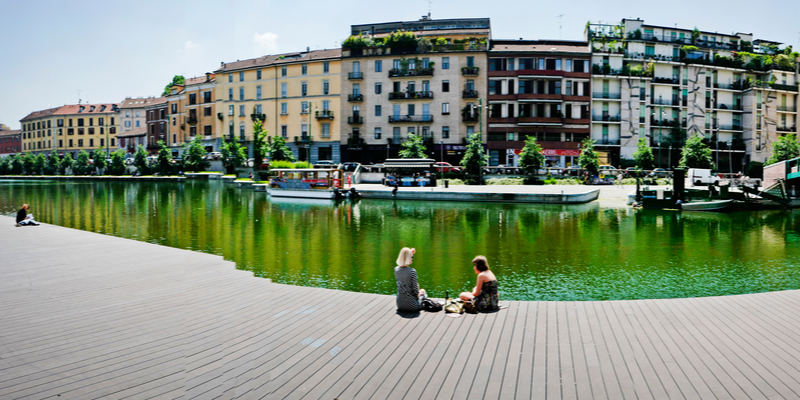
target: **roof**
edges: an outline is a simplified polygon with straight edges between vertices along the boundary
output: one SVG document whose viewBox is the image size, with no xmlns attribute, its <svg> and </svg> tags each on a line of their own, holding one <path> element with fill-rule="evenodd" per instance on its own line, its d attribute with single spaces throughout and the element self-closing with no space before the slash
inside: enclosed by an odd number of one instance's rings
<svg viewBox="0 0 800 400">
<path fill-rule="evenodd" d="M 579 53 L 586 54 L 587 56 L 591 54 L 591 50 L 588 45 L 588 42 L 582 41 L 568 41 L 546 40 L 537 41 L 531 40 L 492 40 L 489 52 L 532 52 L 555 53 Z"/>
<path fill-rule="evenodd" d="M 147 132 L 147 128 L 145 127 L 141 127 L 137 128 L 134 128 L 133 130 L 121 133 L 119 133 L 115 136 L 118 138 L 126 137 L 145 136 Z"/>
<path fill-rule="evenodd" d="M 204 75 L 205 76 L 194 77 L 187 80 L 185 80 L 185 82 L 184 86 L 186 86 L 200 84 L 213 81 L 214 80 L 213 75 L 210 80 Z"/>
<path fill-rule="evenodd" d="M 418 36 L 435 36 L 439 37 L 449 35 L 489 35 L 491 29 L 481 29 L 478 28 L 474 29 L 464 29 L 442 30 L 427 30 L 405 31 L 408 32 L 412 32 Z M 372 35 L 372 37 L 388 37 L 393 32 L 388 32 L 384 33 L 379 33 Z"/>
<path fill-rule="evenodd" d="M 10 136 L 19 135 L 21 134 L 21 130 L 0 130 L 0 137 L 5 136 Z"/>
<path fill-rule="evenodd" d="M 163 96 L 153 100 L 153 101 L 148 104 L 145 108 L 155 108 L 159 106 L 166 106 L 167 102 L 168 102 L 168 98 Z"/>
<path fill-rule="evenodd" d="M 155 97 L 151 97 L 143 98 L 126 98 L 122 102 L 119 107 L 121 109 L 142 108 L 148 105 L 156 99 Z"/>
<path fill-rule="evenodd" d="M 103 104 L 86 104 L 66 105 L 59 107 L 33 112 L 19 121 L 23 121 L 51 116 L 66 115 L 102 115 L 116 113 L 119 104 L 113 103 L 107 103 Z"/>
<path fill-rule="evenodd" d="M 475 32 L 475 30 L 489 30 L 491 26 L 490 18 L 468 18 L 446 19 L 431 19 L 429 15 L 417 21 L 402 21 L 379 23 L 374 23 L 351 25 L 351 34 L 356 35 L 363 32 L 368 32 L 374 35 L 393 32 L 398 30 L 413 31 L 448 31 L 449 34 L 453 30 L 464 30 L 470 32 Z"/>
<path fill-rule="evenodd" d="M 300 62 L 306 62 L 331 59 L 336 59 L 341 58 L 341 48 L 334 49 L 316 50 L 305 52 L 290 53 L 275 55 L 268 55 L 257 58 L 227 63 L 222 63 L 221 67 L 215 72 L 225 72 L 251 68 L 264 67 L 283 64 L 288 64 Z"/>
</svg>

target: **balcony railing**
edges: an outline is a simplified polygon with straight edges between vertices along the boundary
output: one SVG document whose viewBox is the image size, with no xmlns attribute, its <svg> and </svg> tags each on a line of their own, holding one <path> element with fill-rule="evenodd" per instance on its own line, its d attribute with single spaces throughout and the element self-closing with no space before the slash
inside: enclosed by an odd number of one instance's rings
<svg viewBox="0 0 800 400">
<path fill-rule="evenodd" d="M 315 111 L 315 117 L 318 119 L 334 119 L 334 112 L 331 110 L 322 110 L 320 111 Z"/>
<path fill-rule="evenodd" d="M 744 107 L 740 104 L 730 104 L 718 103 L 715 108 L 717 109 L 724 110 L 733 110 L 742 111 Z"/>
<path fill-rule="evenodd" d="M 787 91 L 798 92 L 798 85 L 789 85 L 773 83 L 774 84 L 771 84 L 772 88 L 776 89 L 777 90 L 783 90 Z"/>
<path fill-rule="evenodd" d="M 735 90 L 743 90 L 744 86 L 740 81 L 737 81 L 733 83 L 715 83 L 713 84 L 714 88 L 722 89 Z"/>
<path fill-rule="evenodd" d="M 653 79 L 653 83 L 669 84 L 673 84 L 676 85 L 680 83 L 680 81 L 678 77 L 669 78 L 663 77 L 654 77 Z"/>
<path fill-rule="evenodd" d="M 349 72 L 348 75 L 348 79 L 353 80 L 359 79 L 363 79 L 363 73 L 361 72 Z"/>
<path fill-rule="evenodd" d="M 620 99 L 622 94 L 618 93 L 596 92 L 595 92 L 593 92 L 592 95 L 593 98 L 615 99 Z"/>
<path fill-rule="evenodd" d="M 465 122 L 477 122 L 478 120 L 479 119 L 477 114 L 475 115 L 470 115 L 469 113 L 465 113 L 463 114 L 462 115 L 462 121 Z"/>
<path fill-rule="evenodd" d="M 680 99 L 676 98 L 670 99 L 659 99 L 651 98 L 651 104 L 656 105 L 676 106 L 680 106 L 681 104 Z"/>
<path fill-rule="evenodd" d="M 348 124 L 363 124 L 363 117 L 359 116 L 348 116 Z"/>
<path fill-rule="evenodd" d="M 650 125 L 656 127 L 677 126 L 677 121 L 675 120 L 664 119 L 658 120 L 651 118 L 650 121 Z"/>
<path fill-rule="evenodd" d="M 791 126 L 787 126 L 783 125 L 785 126 L 777 126 L 777 131 L 782 132 L 794 132 L 796 131 L 796 127 L 795 125 Z"/>
<path fill-rule="evenodd" d="M 425 76 L 433 76 L 433 68 L 426 68 L 404 69 L 398 69 L 394 68 L 389 70 L 389 77 L 402 77 Z"/>
<path fill-rule="evenodd" d="M 300 136 L 295 136 L 294 139 L 295 144 L 311 144 L 313 143 L 313 139 L 308 135 L 304 135 Z"/>
<path fill-rule="evenodd" d="M 462 70 L 462 75 L 467 76 L 471 76 L 478 75 L 479 73 L 479 67 L 462 67 L 461 72 Z"/>
<path fill-rule="evenodd" d="M 599 115 L 593 114 L 592 117 L 592 121 L 613 122 L 620 122 L 621 120 L 621 116 L 619 115 Z"/>
<path fill-rule="evenodd" d="M 187 119 L 187 123 L 190 124 L 196 124 L 198 121 L 197 117 L 193 116 L 191 116 Z"/>
<path fill-rule="evenodd" d="M 408 91 L 406 92 L 391 92 L 387 95 L 389 100 L 395 100 L 418 99 L 433 99 L 433 92 L 429 91 Z"/>
<path fill-rule="evenodd" d="M 719 125 L 718 130 L 738 131 L 742 131 L 744 127 L 740 124 L 732 124 L 730 125 Z"/>
<path fill-rule="evenodd" d="M 389 115 L 389 122 L 392 123 L 418 122 L 433 122 L 433 115 Z"/>
<path fill-rule="evenodd" d="M 363 94 L 348 94 L 348 101 L 351 102 L 359 102 L 363 101 Z"/>
<path fill-rule="evenodd" d="M 365 144 L 365 143 L 364 139 L 359 136 L 361 135 L 355 134 L 351 134 L 347 141 L 348 146 L 354 146 L 361 145 Z"/>
<path fill-rule="evenodd" d="M 618 139 L 597 139 L 594 144 L 597 145 L 620 145 L 620 140 Z"/>
<path fill-rule="evenodd" d="M 782 112 L 796 112 L 797 110 L 797 108 L 792 106 L 778 106 L 777 109 L 777 111 Z"/>
<path fill-rule="evenodd" d="M 464 90 L 462 93 L 462 98 L 478 98 L 479 96 L 478 91 L 476 90 Z"/>
</svg>

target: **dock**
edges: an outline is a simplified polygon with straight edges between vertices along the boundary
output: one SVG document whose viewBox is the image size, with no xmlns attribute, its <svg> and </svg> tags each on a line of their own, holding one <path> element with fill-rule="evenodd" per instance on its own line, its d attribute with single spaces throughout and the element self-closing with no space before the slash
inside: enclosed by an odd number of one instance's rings
<svg viewBox="0 0 800 400">
<path fill-rule="evenodd" d="M 506 308 L 498 312 L 451 318 L 441 313 L 397 314 L 393 296 L 284 285 L 257 278 L 222 257 L 56 226 L 15 227 L 11 217 L 0 216 L 0 399 L 176 399 L 668 399 L 784 399 L 800 397 L 800 291 L 683 299 L 589 302 L 536 302 L 500 300 Z"/>
</svg>

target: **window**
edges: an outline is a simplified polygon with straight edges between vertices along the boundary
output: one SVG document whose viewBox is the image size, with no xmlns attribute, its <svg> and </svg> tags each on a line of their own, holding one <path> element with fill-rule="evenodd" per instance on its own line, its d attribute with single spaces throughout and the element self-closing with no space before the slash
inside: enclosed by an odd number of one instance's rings
<svg viewBox="0 0 800 400">
<path fill-rule="evenodd" d="M 467 126 L 467 135 L 473 135 L 475 132 L 475 127 L 473 126 Z"/>
<path fill-rule="evenodd" d="M 78 139 L 78 147 L 83 147 L 83 139 Z"/>
<path fill-rule="evenodd" d="M 262 77 L 262 72 L 261 70 L 257 70 L 256 72 L 257 76 L 257 80 L 260 80 Z"/>
<path fill-rule="evenodd" d="M 245 100 L 245 91 L 244 87 L 240 87 L 239 90 L 239 100 L 241 101 Z"/>
<path fill-rule="evenodd" d="M 323 123 L 322 126 L 322 132 L 321 134 L 322 138 L 330 138 L 330 124 L 328 123 Z"/>
<path fill-rule="evenodd" d="M 308 65 L 306 64 L 302 64 L 301 67 L 301 74 L 303 75 L 307 75 L 308 69 Z"/>
<path fill-rule="evenodd" d="M 354 97 L 359 95 L 360 93 L 360 84 L 356 83 L 352 85 L 352 88 Z"/>
<path fill-rule="evenodd" d="M 205 125 L 204 128 L 204 134 L 205 136 L 209 136 L 213 133 L 212 132 L 211 128 L 212 129 L 211 125 Z"/>
<path fill-rule="evenodd" d="M 94 147 L 94 141 L 93 139 L 89 139 L 89 147 Z"/>
<path fill-rule="evenodd" d="M 281 136 L 284 138 L 288 138 L 288 126 L 286 125 L 281 125 Z"/>
<path fill-rule="evenodd" d="M 442 139 L 446 139 L 449 138 L 450 134 L 450 130 L 449 126 L 443 126 L 442 129 Z"/>
<path fill-rule="evenodd" d="M 565 95 L 572 95 L 572 82 L 571 80 L 567 80 L 566 83 L 565 91 Z"/>
<path fill-rule="evenodd" d="M 126 121 L 125 120 L 124 125 L 126 128 L 130 128 L 131 126 L 131 121 Z"/>
<path fill-rule="evenodd" d="M 450 80 L 443 80 L 442 83 L 442 92 L 449 92 L 449 86 L 450 88 L 449 81 Z"/>
<path fill-rule="evenodd" d="M 229 101 L 233 101 L 233 88 L 229 88 Z M 175 113 L 175 107 L 173 107 L 173 113 Z"/>
<path fill-rule="evenodd" d="M 205 107 L 204 110 L 204 116 L 211 116 L 211 107 Z M 137 120 L 137 127 L 139 126 Z"/>
<path fill-rule="evenodd" d="M 233 105 L 229 105 L 229 109 L 228 114 L 229 116 L 233 116 L 234 114 L 234 107 Z M 173 126 L 174 124 L 174 117 L 173 119 Z"/>
<path fill-rule="evenodd" d="M 196 104 L 196 93 L 193 93 L 189 94 L 189 104 L 192 105 Z M 128 113 L 126 113 L 126 117 L 129 117 Z"/>
<path fill-rule="evenodd" d="M 381 94 L 382 92 L 382 86 L 381 82 L 376 82 L 375 85 L 375 94 Z"/>
<path fill-rule="evenodd" d="M 450 112 L 449 103 L 442 103 L 442 114 L 450 114 Z"/>
<path fill-rule="evenodd" d="M 287 96 L 287 83 L 281 83 L 281 96 L 282 98 L 286 98 Z"/>
<path fill-rule="evenodd" d="M 380 105 L 375 105 L 375 115 L 376 117 L 380 117 L 382 114 L 382 106 Z"/>
<path fill-rule="evenodd" d="M 125 112 L 125 117 L 128 118 L 130 118 L 130 112 L 128 111 Z M 190 97 L 190 102 L 191 100 L 191 95 Z"/>
<path fill-rule="evenodd" d="M 288 103 L 284 102 L 282 102 L 281 105 L 281 115 L 287 115 L 288 113 Z"/>
<path fill-rule="evenodd" d="M 84 126 L 84 120 L 83 118 L 79 118 L 78 121 L 78 126 L 80 127 Z"/>
<path fill-rule="evenodd" d="M 652 45 L 647 45 L 645 49 L 645 54 L 648 55 L 655 55 L 654 48 L 654 46 Z"/>
<path fill-rule="evenodd" d="M 381 140 L 382 133 L 382 129 L 379 127 L 375 127 L 374 130 L 374 138 L 379 140 L 380 138 Z"/>
<path fill-rule="evenodd" d="M 329 62 L 323 62 L 323 73 L 329 73 Z"/>
<path fill-rule="evenodd" d="M 408 109 L 407 115 L 411 116 L 415 115 L 415 105 L 413 104 L 408 104 L 407 107 L 407 111 Z"/>
<path fill-rule="evenodd" d="M 307 101 L 303 101 L 302 103 L 301 101 L 301 114 L 307 114 L 309 110 L 308 109 L 308 103 Z"/>
<path fill-rule="evenodd" d="M 286 77 L 287 75 L 287 68 L 286 66 L 282 66 L 281 69 L 281 75 L 282 77 Z"/>
<path fill-rule="evenodd" d="M 261 100 L 262 96 L 262 85 L 261 87 L 260 85 L 256 87 L 257 94 L 256 92 L 256 98 L 257 100 Z"/>
<path fill-rule="evenodd" d="M 189 133 L 191 137 L 195 136 L 197 134 L 197 130 L 196 126 L 192 126 L 190 127 L 190 131 Z"/>
<path fill-rule="evenodd" d="M 380 60 L 376 60 L 375 63 L 375 72 L 382 72 L 382 61 Z"/>
<path fill-rule="evenodd" d="M 68 141 L 69 147 L 73 147 L 73 139 L 69 139 Z"/>
<path fill-rule="evenodd" d="M 240 137 L 243 138 L 245 137 L 245 126 L 244 124 L 240 124 L 239 131 Z"/>
<path fill-rule="evenodd" d="M 500 94 L 500 86 L 501 81 L 495 80 L 489 80 L 488 85 L 488 94 L 491 95 Z"/>
<path fill-rule="evenodd" d="M 308 92 L 308 83 L 304 81 L 304 82 L 301 83 L 301 96 L 307 96 Z"/>
<path fill-rule="evenodd" d="M 239 74 L 239 82 L 244 81 L 244 71 L 240 71 Z"/>
<path fill-rule="evenodd" d="M 396 143 L 400 143 L 401 141 L 401 128 L 399 127 L 393 127 L 393 142 Z"/>
<path fill-rule="evenodd" d="M 233 74 L 229 74 L 228 77 L 229 78 L 229 82 L 233 82 Z"/>
<path fill-rule="evenodd" d="M 450 68 L 450 64 L 449 57 L 443 57 L 442 60 L 442 69 L 448 69 Z"/>
<path fill-rule="evenodd" d="M 239 115 L 240 117 L 245 116 L 245 107 L 244 105 L 240 105 L 239 108 Z"/>
<path fill-rule="evenodd" d="M 304 137 L 308 137 L 308 124 L 301 124 L 301 136 Z"/>
<path fill-rule="evenodd" d="M 256 108 L 255 113 L 258 114 L 262 114 L 262 106 L 263 105 L 260 104 L 256 105 Z"/>
<path fill-rule="evenodd" d="M 467 56 L 467 67 L 474 67 L 475 65 L 474 61 L 475 57 L 473 56 Z"/>
<path fill-rule="evenodd" d="M 429 92 L 430 90 L 430 82 L 426 80 L 425 80 L 423 81 L 422 82 L 422 86 L 421 90 L 425 92 Z"/>
</svg>

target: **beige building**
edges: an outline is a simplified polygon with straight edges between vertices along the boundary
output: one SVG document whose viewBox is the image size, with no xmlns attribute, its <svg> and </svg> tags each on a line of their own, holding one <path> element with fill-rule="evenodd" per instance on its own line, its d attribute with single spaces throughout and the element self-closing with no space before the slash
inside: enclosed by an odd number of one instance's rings
<svg viewBox="0 0 800 400">
<path fill-rule="evenodd" d="M 203 76 L 186 79 L 184 85 L 175 85 L 170 88 L 170 93 L 167 97 L 169 123 L 167 125 L 167 145 L 172 148 L 173 154 L 179 153 L 182 149 L 182 145 L 193 140 L 195 136 L 200 135 L 207 152 L 218 151 L 220 147 L 220 131 L 216 130 L 216 105 L 214 97 L 215 83 L 215 74 L 208 73 Z M 148 143 L 148 149 L 154 150 L 158 145 Z"/>
<path fill-rule="evenodd" d="M 252 157 L 253 121 L 257 118 L 261 118 L 270 138 L 279 135 L 286 139 L 288 145 L 300 160 L 314 162 L 321 160 L 340 161 L 340 125 L 337 119 L 340 108 L 340 49 L 330 49 L 264 56 L 259 58 L 227 63 L 223 63 L 217 71 L 216 99 L 219 111 L 217 125 L 227 140 L 239 140 L 248 147 Z"/>
<path fill-rule="evenodd" d="M 487 104 L 487 46 L 491 31 L 489 19 L 462 19 L 432 20 L 424 17 L 421 21 L 355 25 L 351 26 L 351 35 L 368 38 L 369 42 L 363 48 L 344 48 L 342 62 L 342 93 L 343 115 L 340 121 L 345 156 L 344 160 L 365 163 L 378 163 L 395 156 L 410 133 L 421 134 L 430 156 L 456 164 L 462 160 L 467 134 L 484 133 L 482 141 L 486 142 L 486 113 L 482 112 Z M 400 30 L 414 33 L 418 39 L 416 45 L 402 48 L 383 45 L 389 35 Z"/>
<path fill-rule="evenodd" d="M 21 120 L 22 130 L 22 151 L 26 153 L 49 153 L 53 150 L 57 150 L 61 154 L 72 153 L 74 157 L 80 150 L 93 151 L 99 149 L 116 150 L 116 135 L 118 128 L 118 104 L 109 103 L 107 104 L 85 104 L 69 105 L 33 112 Z"/>
<path fill-rule="evenodd" d="M 119 108 L 119 121 L 120 133 L 126 133 L 138 128 L 144 128 L 146 124 L 145 107 L 150 104 L 155 100 L 155 97 L 150 97 L 144 98 L 140 97 L 136 98 L 131 98 L 127 97 L 121 102 Z"/>
</svg>

